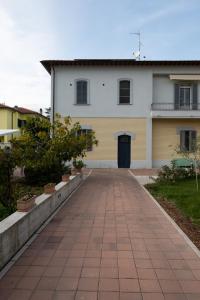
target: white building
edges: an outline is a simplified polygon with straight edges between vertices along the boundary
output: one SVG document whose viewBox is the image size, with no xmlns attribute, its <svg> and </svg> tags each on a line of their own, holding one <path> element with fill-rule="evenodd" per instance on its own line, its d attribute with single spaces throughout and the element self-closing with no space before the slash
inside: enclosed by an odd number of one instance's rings
<svg viewBox="0 0 200 300">
<path fill-rule="evenodd" d="M 89 167 L 119 167 L 146 168 L 157 167 L 170 162 L 174 157 L 175 153 L 174 148 L 181 143 L 181 147 L 187 151 L 191 149 L 193 143 L 200 131 L 200 61 L 137 61 L 129 59 L 110 60 L 84 59 L 76 60 L 45 60 L 41 62 L 51 76 L 51 95 L 52 121 L 57 112 L 63 117 L 69 116 L 75 121 L 79 121 L 83 130 L 95 130 L 99 145 L 87 153 L 86 162 Z"/>
</svg>

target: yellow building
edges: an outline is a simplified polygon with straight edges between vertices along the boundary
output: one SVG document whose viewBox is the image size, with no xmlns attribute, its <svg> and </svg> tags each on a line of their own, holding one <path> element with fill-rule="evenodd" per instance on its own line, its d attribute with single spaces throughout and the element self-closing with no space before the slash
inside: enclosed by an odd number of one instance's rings
<svg viewBox="0 0 200 300">
<path fill-rule="evenodd" d="M 10 107 L 6 105 L 2 104 L 0 104 L 0 129 L 2 130 L 19 129 L 25 124 L 28 117 L 38 116 L 45 117 L 41 115 L 41 114 L 31 110 L 21 107 L 16 106 L 14 107 Z M 9 142 L 9 140 L 14 136 L 16 136 L 20 133 L 13 133 L 15 134 L 11 135 L 0 136 L 0 142 L 4 143 Z"/>
</svg>

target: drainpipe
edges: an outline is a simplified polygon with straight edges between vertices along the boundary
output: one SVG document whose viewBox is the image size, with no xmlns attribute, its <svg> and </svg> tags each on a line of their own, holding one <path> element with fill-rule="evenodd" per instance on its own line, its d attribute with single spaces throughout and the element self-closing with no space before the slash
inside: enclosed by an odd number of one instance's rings
<svg viewBox="0 0 200 300">
<path fill-rule="evenodd" d="M 51 66 L 51 122 L 53 125 L 54 121 L 55 115 L 54 117 L 55 111 L 55 71 L 54 66 Z"/>
<path fill-rule="evenodd" d="M 11 112 L 12 115 L 11 120 L 11 129 L 13 129 L 13 124 L 14 124 L 13 120 L 13 116 L 14 114 L 12 110 L 12 114 Z M 11 139 L 13 139 L 13 133 L 11 136 Z"/>
</svg>

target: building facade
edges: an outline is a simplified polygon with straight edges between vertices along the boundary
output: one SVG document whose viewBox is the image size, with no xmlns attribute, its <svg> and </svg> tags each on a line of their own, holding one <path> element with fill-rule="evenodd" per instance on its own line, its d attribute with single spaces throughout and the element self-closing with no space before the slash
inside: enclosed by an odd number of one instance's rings
<svg viewBox="0 0 200 300">
<path fill-rule="evenodd" d="M 41 62 L 46 69 L 51 75 L 51 103 L 52 121 L 58 112 L 62 117 L 70 116 L 73 121 L 79 121 L 83 130 L 94 130 L 99 141 L 99 145 L 87 152 L 86 163 L 89 167 L 108 167 L 115 168 L 119 167 L 142 168 L 160 167 L 175 158 L 175 148 L 180 145 L 185 151 L 189 151 L 200 133 L 200 61 L 146 61 L 124 60 L 91 60 L 46 60 Z"/>
<path fill-rule="evenodd" d="M 28 117 L 38 116 L 43 117 L 41 114 L 26 108 L 15 106 L 16 107 L 11 107 L 4 104 L 0 104 L 0 129 L 3 130 L 19 129 L 24 126 Z M 7 143 L 13 136 L 16 137 L 20 134 L 19 133 L 15 133 L 12 135 L 5 135 L 0 136 L 0 143 Z"/>
</svg>

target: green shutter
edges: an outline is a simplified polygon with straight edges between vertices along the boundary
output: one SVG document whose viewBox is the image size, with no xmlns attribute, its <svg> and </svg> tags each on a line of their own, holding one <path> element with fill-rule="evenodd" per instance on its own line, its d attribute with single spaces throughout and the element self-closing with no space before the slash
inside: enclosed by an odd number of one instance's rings
<svg viewBox="0 0 200 300">
<path fill-rule="evenodd" d="M 192 96 L 193 94 L 192 101 L 192 108 L 193 110 L 197 110 L 198 108 L 198 87 L 197 83 L 194 83 L 193 86 L 193 91 Z"/>
<path fill-rule="evenodd" d="M 185 151 L 185 131 L 181 130 L 180 133 L 180 151 Z"/>
<path fill-rule="evenodd" d="M 196 131 L 192 130 L 191 132 L 190 130 L 190 151 L 195 151 L 196 147 L 196 141 L 197 137 L 195 136 L 197 136 Z"/>
<path fill-rule="evenodd" d="M 177 110 L 179 109 L 179 99 L 180 95 L 179 84 L 176 83 L 174 86 L 174 109 Z"/>
</svg>

